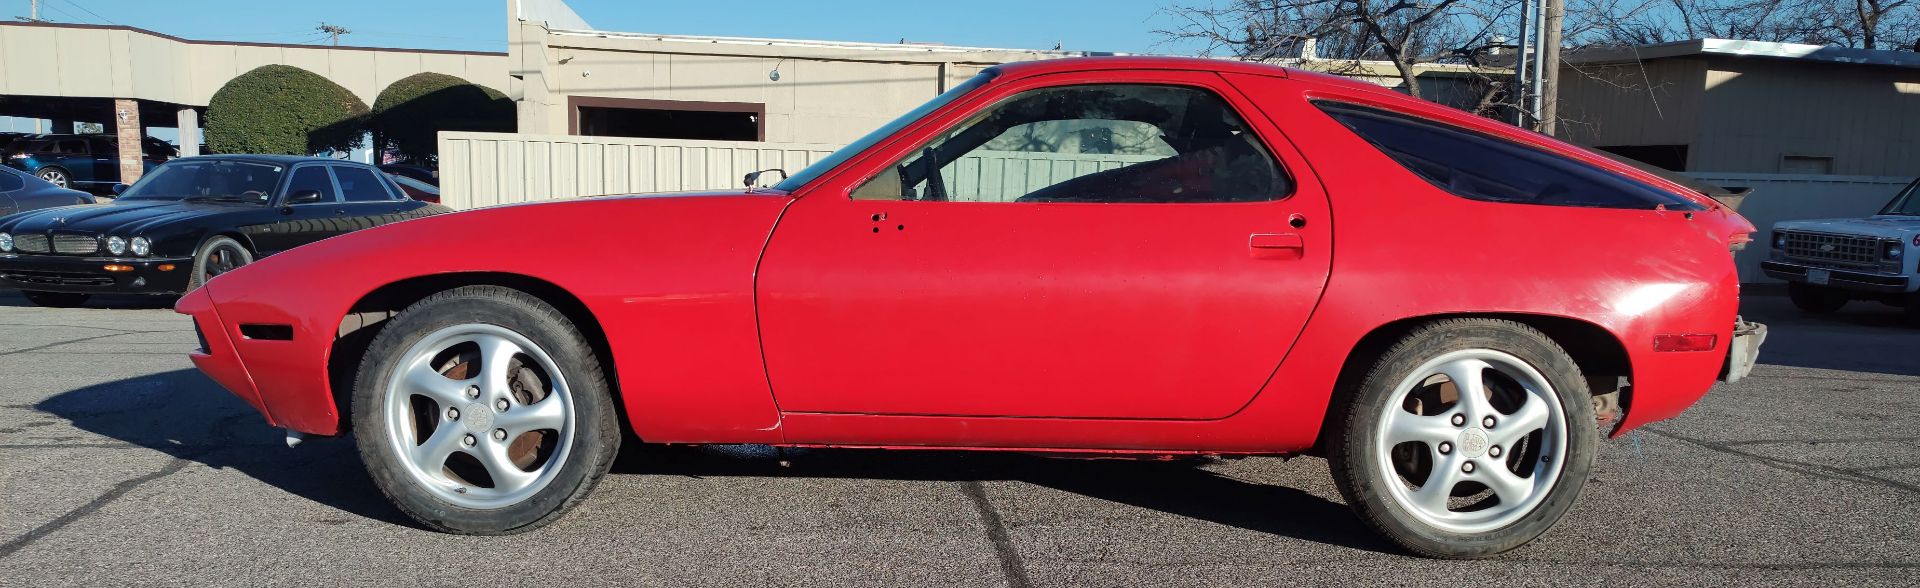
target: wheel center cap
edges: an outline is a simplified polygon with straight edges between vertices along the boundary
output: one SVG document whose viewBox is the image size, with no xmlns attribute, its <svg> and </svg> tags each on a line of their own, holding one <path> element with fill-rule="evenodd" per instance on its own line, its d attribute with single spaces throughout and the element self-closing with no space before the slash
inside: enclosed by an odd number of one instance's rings
<svg viewBox="0 0 1920 588">
<path fill-rule="evenodd" d="M 1489 443 L 1485 433 L 1480 428 L 1471 428 L 1462 432 L 1458 439 L 1458 445 L 1465 456 L 1471 458 L 1477 458 L 1482 456 L 1488 448 Z"/>
<path fill-rule="evenodd" d="M 493 410 L 483 404 L 477 403 L 471 403 L 462 409 L 461 422 L 466 430 L 477 433 L 491 429 L 494 419 Z"/>
</svg>

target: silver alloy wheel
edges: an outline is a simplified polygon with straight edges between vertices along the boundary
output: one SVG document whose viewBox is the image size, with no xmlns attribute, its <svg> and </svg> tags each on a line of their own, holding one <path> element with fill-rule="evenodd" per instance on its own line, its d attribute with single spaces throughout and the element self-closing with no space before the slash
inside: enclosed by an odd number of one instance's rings
<svg viewBox="0 0 1920 588">
<path fill-rule="evenodd" d="M 1469 349 L 1444 354 L 1421 365 L 1397 385 L 1376 430 L 1377 466 L 1382 468 L 1390 495 L 1398 504 L 1426 524 L 1453 533 L 1484 532 L 1508 526 L 1538 508 L 1558 481 L 1564 464 L 1568 438 L 1565 411 L 1550 383 L 1539 371 L 1513 355 L 1489 349 Z M 1429 406 L 1428 401 L 1445 395 L 1449 383 L 1455 399 Z"/>
<path fill-rule="evenodd" d="M 63 172 L 53 169 L 48 169 L 40 172 L 38 177 L 60 188 L 69 188 L 69 181 L 67 177 Z"/>
<path fill-rule="evenodd" d="M 462 324 L 439 329 L 408 348 L 391 372 L 385 394 L 389 444 L 412 478 L 439 498 L 467 509 L 496 509 L 519 503 L 546 487 L 557 476 L 570 454 L 576 417 L 570 389 L 553 359 L 535 343 L 507 328 L 483 324 Z M 446 375 L 452 370 L 476 371 L 469 362 L 448 368 L 444 358 L 463 354 L 478 359 L 477 375 L 459 379 Z M 472 480 L 460 473 L 463 467 L 471 474 L 473 467 L 483 468 L 489 480 Z M 535 454 L 527 454 L 529 440 L 544 443 Z M 545 393 L 543 397 L 531 398 L 533 392 Z"/>
</svg>

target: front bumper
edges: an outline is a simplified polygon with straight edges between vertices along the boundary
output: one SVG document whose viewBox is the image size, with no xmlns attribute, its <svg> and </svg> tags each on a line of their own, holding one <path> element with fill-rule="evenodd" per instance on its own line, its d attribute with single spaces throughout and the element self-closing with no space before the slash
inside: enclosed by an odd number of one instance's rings
<svg viewBox="0 0 1920 588">
<path fill-rule="evenodd" d="M 192 271 L 192 258 L 150 258 L 90 257 L 8 253 L 0 255 L 0 287 L 37 291 L 92 294 L 103 293 L 159 294 L 177 294 L 186 292 Z M 104 269 L 108 265 L 130 266 L 132 271 L 110 272 Z M 169 270 L 161 270 L 162 266 L 172 266 Z"/>
<path fill-rule="evenodd" d="M 1828 271 L 1830 276 L 1829 286 L 1845 289 L 1885 293 L 1905 293 L 1913 291 L 1912 279 L 1904 275 L 1879 273 L 1848 269 L 1821 267 L 1798 263 L 1774 260 L 1762 261 L 1761 268 L 1767 276 L 1787 281 L 1804 283 L 1808 282 L 1808 270 L 1815 269 Z"/>
</svg>

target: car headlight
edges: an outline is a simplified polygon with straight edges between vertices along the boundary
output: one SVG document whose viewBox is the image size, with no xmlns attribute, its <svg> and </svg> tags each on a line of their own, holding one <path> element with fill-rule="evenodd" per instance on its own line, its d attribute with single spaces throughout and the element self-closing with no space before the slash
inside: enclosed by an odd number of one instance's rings
<svg viewBox="0 0 1920 588">
<path fill-rule="evenodd" d="M 1904 244 L 1899 241 L 1892 241 L 1887 243 L 1885 253 L 1886 259 L 1896 261 L 1901 260 L 1903 255 L 1904 248 Z"/>
<path fill-rule="evenodd" d="M 13 249 L 13 238 L 9 233 L 0 232 L 0 252 L 11 252 Z"/>
<path fill-rule="evenodd" d="M 151 243 L 149 239 L 144 237 L 135 237 L 130 242 L 130 249 L 135 255 L 144 257 L 150 254 L 151 250 Z"/>
<path fill-rule="evenodd" d="M 110 253 L 117 256 L 122 255 L 126 252 L 127 244 L 126 240 L 117 236 L 107 238 L 107 248 Z"/>
<path fill-rule="evenodd" d="M 1787 241 L 1787 236 L 1782 233 L 1777 233 L 1774 235 L 1773 244 L 1774 248 L 1781 249 L 1785 248 Z"/>
</svg>

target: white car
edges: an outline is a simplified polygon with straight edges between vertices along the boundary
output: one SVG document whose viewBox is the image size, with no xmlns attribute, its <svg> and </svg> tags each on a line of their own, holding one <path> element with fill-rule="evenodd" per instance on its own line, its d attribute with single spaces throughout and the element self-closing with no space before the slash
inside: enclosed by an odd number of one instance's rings
<svg viewBox="0 0 1920 588">
<path fill-rule="evenodd" d="M 1875 301 L 1905 308 L 1909 319 L 1920 324 L 1920 274 L 1915 270 L 1920 256 L 1920 179 L 1904 188 L 1880 213 L 1866 218 L 1785 221 L 1774 224 L 1771 235 L 1771 256 L 1761 265 L 1768 276 L 1788 281 L 1790 298 L 1797 307 L 1814 314 L 1834 313 L 1853 299 Z"/>
</svg>

